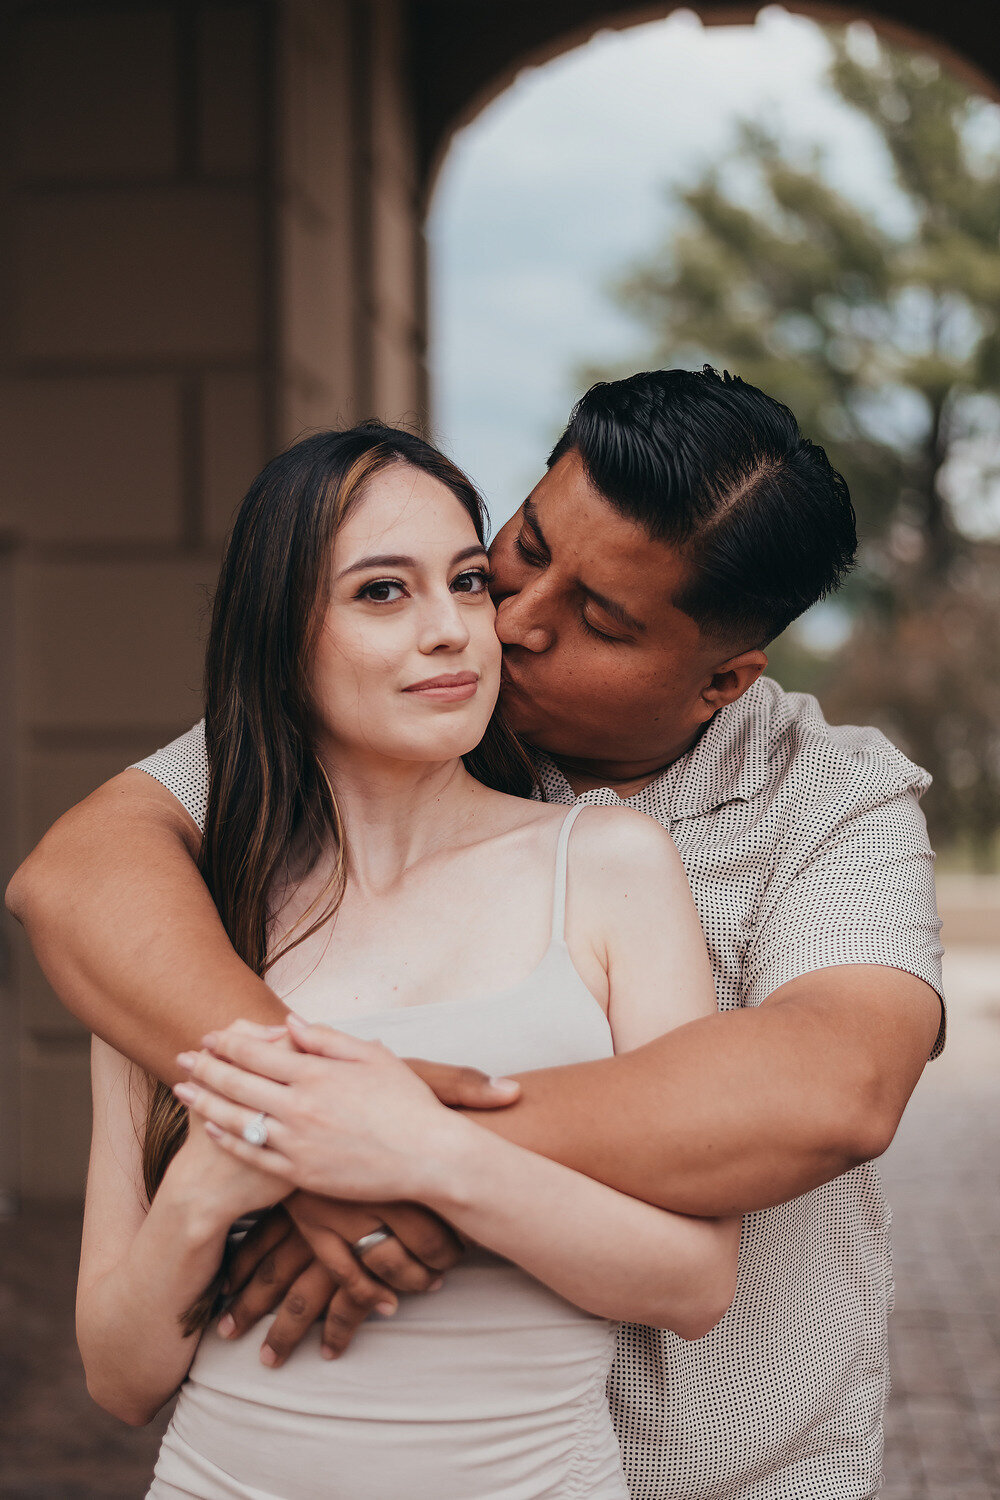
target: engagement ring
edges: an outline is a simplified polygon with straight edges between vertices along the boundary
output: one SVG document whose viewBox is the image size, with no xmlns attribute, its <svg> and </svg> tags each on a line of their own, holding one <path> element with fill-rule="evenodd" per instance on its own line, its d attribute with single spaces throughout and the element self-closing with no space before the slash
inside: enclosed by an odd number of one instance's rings
<svg viewBox="0 0 1000 1500">
<path fill-rule="evenodd" d="M 244 1141 L 251 1146 L 262 1147 L 266 1146 L 268 1139 L 267 1114 L 262 1111 L 255 1116 L 243 1127 L 242 1134 Z"/>
</svg>

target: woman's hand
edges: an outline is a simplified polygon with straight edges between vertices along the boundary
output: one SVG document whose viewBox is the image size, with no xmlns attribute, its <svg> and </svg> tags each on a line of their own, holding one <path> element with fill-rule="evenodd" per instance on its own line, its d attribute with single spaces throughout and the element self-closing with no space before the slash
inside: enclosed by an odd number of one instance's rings
<svg viewBox="0 0 1000 1500">
<path fill-rule="evenodd" d="M 190 1112 L 188 1135 L 169 1168 L 175 1181 L 179 1179 L 191 1184 L 191 1190 L 227 1223 L 279 1202 L 293 1190 L 293 1185 L 272 1173 L 236 1159 L 211 1138 L 204 1121 Z"/>
<path fill-rule="evenodd" d="M 299 1054 L 281 1049 L 233 1027 L 204 1039 L 209 1051 L 180 1055 L 179 1063 L 195 1082 L 176 1086 L 177 1095 L 205 1120 L 207 1133 L 228 1153 L 246 1165 L 269 1172 L 308 1191 L 332 1197 L 376 1201 L 417 1197 L 426 1166 L 448 1149 L 449 1136 L 467 1123 L 443 1106 L 424 1082 L 386 1047 L 322 1026 L 310 1026 L 290 1016 L 287 1030 Z M 243 1127 L 263 1111 L 269 1135 L 265 1146 L 249 1146 L 242 1138 Z"/>
<path fill-rule="evenodd" d="M 203 1120 L 189 1109 L 188 1134 L 170 1167 L 174 1178 L 189 1182 L 198 1196 L 219 1210 L 220 1216 L 228 1222 L 279 1202 L 293 1190 L 293 1185 L 251 1163 L 237 1161 L 212 1138 Z M 285 1028 L 260 1026 L 246 1021 L 237 1021 L 231 1029 L 272 1046 L 283 1046 L 289 1052 L 293 1050 Z M 183 1086 L 174 1090 L 184 1103 Z"/>
</svg>

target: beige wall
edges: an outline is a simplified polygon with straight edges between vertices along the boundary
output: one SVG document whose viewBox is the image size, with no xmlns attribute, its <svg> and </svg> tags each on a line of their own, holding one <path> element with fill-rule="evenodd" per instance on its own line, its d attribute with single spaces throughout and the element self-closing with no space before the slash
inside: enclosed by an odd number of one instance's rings
<svg viewBox="0 0 1000 1500">
<path fill-rule="evenodd" d="M 402 83 L 398 7 L 321 1 L 92 4 L 8 7 L 0 41 L 7 115 L 0 190 L 0 675 L 1 873 L 5 873 L 68 805 L 199 716 L 200 660 L 209 594 L 231 511 L 264 458 L 306 428 L 370 415 L 418 418 L 424 390 L 420 231 Z M 0 1188 L 45 1196 L 74 1195 L 82 1186 L 89 1132 L 87 1036 L 51 994 L 13 923 L 7 925 L 13 963 L 0 972 L 0 1023 L 16 1040 L 0 1072 Z"/>
</svg>

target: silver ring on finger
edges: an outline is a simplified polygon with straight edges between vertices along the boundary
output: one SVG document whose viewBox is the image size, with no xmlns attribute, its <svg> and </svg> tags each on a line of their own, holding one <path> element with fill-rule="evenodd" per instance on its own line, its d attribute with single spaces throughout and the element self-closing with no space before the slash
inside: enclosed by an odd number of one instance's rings
<svg viewBox="0 0 1000 1500">
<path fill-rule="evenodd" d="M 266 1146 L 268 1141 L 268 1127 L 267 1123 L 268 1117 L 265 1112 L 261 1111 L 254 1116 L 243 1128 L 241 1133 L 244 1141 L 251 1146 L 260 1147 Z"/>
<path fill-rule="evenodd" d="M 353 1253 L 360 1259 L 368 1250 L 382 1243 L 393 1236 L 393 1232 L 384 1226 L 363 1236 L 349 1246 Z"/>
</svg>

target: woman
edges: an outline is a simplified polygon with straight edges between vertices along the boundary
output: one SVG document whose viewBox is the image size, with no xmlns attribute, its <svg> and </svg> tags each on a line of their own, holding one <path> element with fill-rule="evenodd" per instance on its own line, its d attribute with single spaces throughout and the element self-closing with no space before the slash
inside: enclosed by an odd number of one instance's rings
<svg viewBox="0 0 1000 1500">
<path fill-rule="evenodd" d="M 394 1053 L 452 1058 L 498 1074 L 599 1057 L 636 1046 L 715 1007 L 710 965 L 673 842 L 652 821 L 623 809 L 557 809 L 528 799 L 530 768 L 494 711 L 501 668 L 478 497 L 444 457 L 412 435 L 371 425 L 308 438 L 269 464 L 251 487 L 232 531 L 217 593 L 206 668 L 206 730 L 213 779 L 202 866 L 236 949 L 300 1013 L 337 1031 L 294 1035 L 330 1057 L 296 1056 L 285 1041 L 268 1050 L 273 1079 L 242 1076 L 221 1060 L 189 1061 L 202 1081 L 256 1091 L 234 1105 L 197 1084 L 144 1086 L 145 1141 L 136 1138 L 125 1058 L 94 1041 L 95 1120 L 78 1296 L 78 1335 L 92 1395 L 127 1421 L 146 1421 L 182 1386 L 149 1495 L 204 1497 L 492 1500 L 627 1496 L 604 1394 L 617 1320 L 648 1322 L 697 1338 L 723 1314 L 734 1288 L 738 1225 L 686 1219 L 652 1207 L 495 1137 L 441 1106 Z M 249 1344 L 218 1338 L 206 1289 L 220 1266 L 232 1221 L 277 1200 L 296 1182 L 342 1196 L 385 1200 L 400 1195 L 392 1164 L 408 1153 L 426 1163 L 426 1195 L 475 1246 L 434 1296 L 403 1300 L 394 1316 L 374 1316 L 340 1362 L 321 1359 L 318 1335 L 277 1372 L 263 1369 Z M 230 1138 L 263 1112 L 269 1139 L 253 1148 Z M 179 1100 L 213 1116 L 210 1131 Z"/>
</svg>

